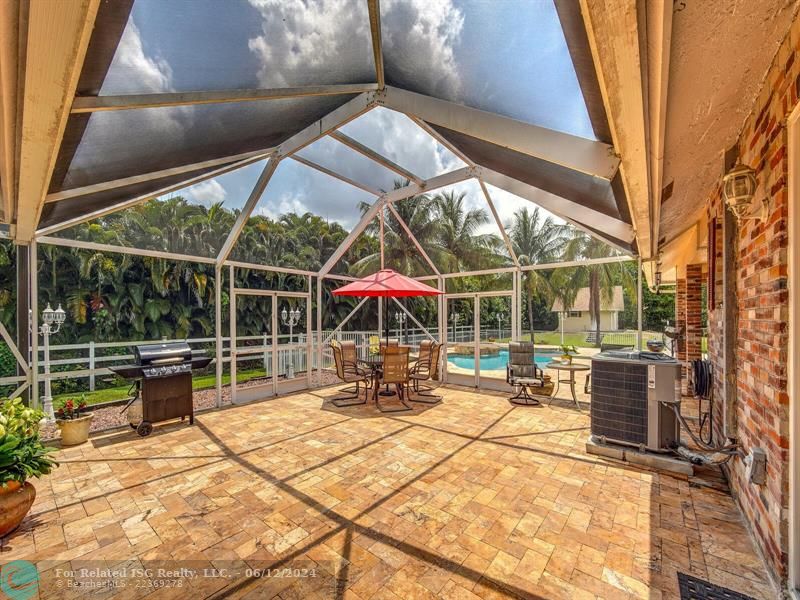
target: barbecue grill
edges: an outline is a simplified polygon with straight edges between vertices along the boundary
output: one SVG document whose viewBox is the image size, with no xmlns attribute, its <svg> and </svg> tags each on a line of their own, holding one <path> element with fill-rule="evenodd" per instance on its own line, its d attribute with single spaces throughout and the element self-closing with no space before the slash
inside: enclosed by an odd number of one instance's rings
<svg viewBox="0 0 800 600">
<path fill-rule="evenodd" d="M 184 342 L 139 345 L 133 349 L 137 364 L 109 367 L 110 370 L 122 378 L 134 380 L 135 391 L 127 405 L 123 408 L 123 412 L 127 411 L 129 422 L 140 436 L 148 436 L 152 430 L 152 424 L 172 419 L 189 417 L 189 423 L 193 424 L 192 370 L 207 367 L 212 358 L 204 356 L 202 352 L 193 352 L 188 343 Z"/>
</svg>

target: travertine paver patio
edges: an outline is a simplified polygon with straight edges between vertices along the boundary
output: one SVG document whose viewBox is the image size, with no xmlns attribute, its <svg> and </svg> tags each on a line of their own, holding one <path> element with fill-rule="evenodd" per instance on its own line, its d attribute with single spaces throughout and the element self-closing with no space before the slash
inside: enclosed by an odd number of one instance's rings
<svg viewBox="0 0 800 600">
<path fill-rule="evenodd" d="M 87 588 L 70 587 L 63 570 L 107 568 L 82 579 L 83 585 L 107 586 L 92 596 L 105 598 L 230 596 L 252 598 L 491 598 L 513 596 L 535 598 L 677 598 L 677 571 L 682 571 L 760 598 L 775 597 L 729 495 L 691 485 L 685 481 L 600 460 L 583 452 L 589 418 L 564 404 L 535 408 L 513 407 L 500 395 L 448 388 L 442 405 L 417 408 L 414 413 L 384 415 L 365 407 L 336 409 L 327 401 L 337 393 L 331 388 L 200 415 L 194 427 L 176 424 L 158 427 L 150 438 L 142 439 L 125 429 L 94 437 L 88 444 L 59 452 L 62 467 L 37 485 L 39 494 L 31 516 L 3 547 L 0 562 L 18 559 L 36 560 L 41 574 L 40 598 L 86 597 Z M 140 567 L 193 568 L 160 590 L 173 577 L 135 572 Z M 291 572 L 250 573 L 247 568 L 291 568 Z M 218 577 L 203 577 L 203 569 L 217 569 Z M 126 566 L 128 579 L 111 578 Z"/>
</svg>

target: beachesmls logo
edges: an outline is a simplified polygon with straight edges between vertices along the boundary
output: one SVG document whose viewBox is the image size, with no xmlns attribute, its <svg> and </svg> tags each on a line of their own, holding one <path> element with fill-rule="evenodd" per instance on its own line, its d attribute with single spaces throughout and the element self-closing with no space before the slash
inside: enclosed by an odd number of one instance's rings
<svg viewBox="0 0 800 600">
<path fill-rule="evenodd" d="M 29 561 L 21 560 L 16 560 L 0 566 L 0 598 L 8 598 L 11 600 L 26 600 L 36 596 L 39 588 L 39 574 L 35 565 Z"/>
</svg>

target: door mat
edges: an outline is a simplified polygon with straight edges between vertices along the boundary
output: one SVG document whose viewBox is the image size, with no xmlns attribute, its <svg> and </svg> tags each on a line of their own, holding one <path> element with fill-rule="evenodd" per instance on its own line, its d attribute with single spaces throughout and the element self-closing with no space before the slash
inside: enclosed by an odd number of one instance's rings
<svg viewBox="0 0 800 600">
<path fill-rule="evenodd" d="M 744 594 L 722 587 L 683 573 L 678 572 L 678 576 L 681 600 L 754 600 L 753 598 Z"/>
</svg>

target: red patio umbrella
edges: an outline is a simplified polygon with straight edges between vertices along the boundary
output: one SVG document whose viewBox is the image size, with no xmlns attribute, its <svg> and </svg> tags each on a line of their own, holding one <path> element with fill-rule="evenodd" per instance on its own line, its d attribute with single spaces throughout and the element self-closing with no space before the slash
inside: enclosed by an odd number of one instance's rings
<svg viewBox="0 0 800 600">
<path fill-rule="evenodd" d="M 400 274 L 390 269 L 384 269 L 343 286 L 333 291 L 334 295 L 365 297 L 381 297 L 386 298 L 385 325 L 386 341 L 388 346 L 389 333 L 388 298 L 393 297 L 404 297 L 433 296 L 442 294 L 442 291 Z"/>
</svg>

